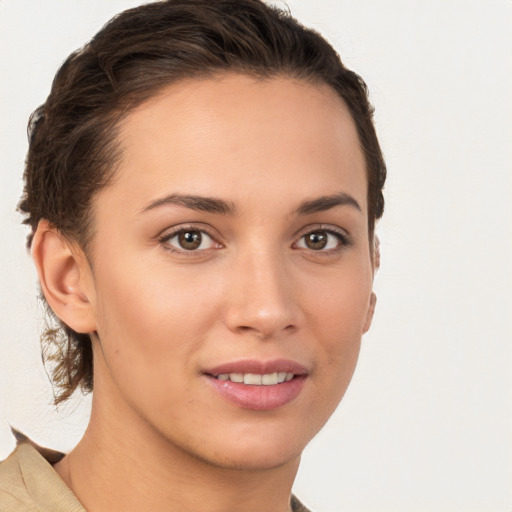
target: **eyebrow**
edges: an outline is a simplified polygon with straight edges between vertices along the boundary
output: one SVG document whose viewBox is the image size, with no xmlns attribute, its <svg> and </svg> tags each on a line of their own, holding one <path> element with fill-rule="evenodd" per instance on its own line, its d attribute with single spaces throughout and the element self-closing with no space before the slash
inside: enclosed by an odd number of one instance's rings
<svg viewBox="0 0 512 512">
<path fill-rule="evenodd" d="M 142 213 L 167 205 L 176 205 L 188 208 L 194 210 L 231 216 L 237 215 L 237 209 L 234 203 L 216 198 L 192 195 L 170 194 L 170 195 L 154 200 L 142 209 Z M 301 203 L 295 211 L 296 214 L 303 216 L 328 210 L 337 206 L 350 206 L 361 212 L 361 208 L 358 202 L 351 195 L 342 192 L 333 195 L 320 197 L 312 200 Z"/>
<path fill-rule="evenodd" d="M 199 211 L 204 211 L 206 212 L 232 216 L 236 215 L 237 209 L 233 203 L 219 199 L 201 196 L 189 195 L 172 194 L 162 198 L 156 199 L 143 208 L 141 213 L 143 213 L 165 205 L 176 205 Z"/>
<path fill-rule="evenodd" d="M 358 202 L 350 195 L 343 192 L 338 193 L 333 195 L 320 197 L 316 199 L 304 202 L 295 210 L 298 215 L 307 215 L 328 210 L 337 206 L 350 206 L 361 212 L 363 212 Z"/>
</svg>

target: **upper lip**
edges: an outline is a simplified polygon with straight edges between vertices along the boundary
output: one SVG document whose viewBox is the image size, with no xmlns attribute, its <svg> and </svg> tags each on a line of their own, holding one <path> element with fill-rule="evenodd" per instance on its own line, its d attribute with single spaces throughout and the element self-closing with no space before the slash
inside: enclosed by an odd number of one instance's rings
<svg viewBox="0 0 512 512">
<path fill-rule="evenodd" d="M 267 361 L 255 360 L 241 360 L 224 363 L 208 369 L 204 371 L 204 373 L 215 376 L 220 374 L 241 373 L 259 374 L 263 375 L 278 372 L 292 373 L 296 375 L 305 375 L 309 373 L 306 367 L 295 361 L 284 359 L 276 359 Z"/>
</svg>

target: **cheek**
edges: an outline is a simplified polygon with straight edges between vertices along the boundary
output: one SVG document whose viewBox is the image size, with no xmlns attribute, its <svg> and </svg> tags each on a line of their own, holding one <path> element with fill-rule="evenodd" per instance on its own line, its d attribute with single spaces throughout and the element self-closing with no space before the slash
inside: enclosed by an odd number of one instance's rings
<svg viewBox="0 0 512 512">
<path fill-rule="evenodd" d="M 171 272 L 167 265 L 143 265 L 132 262 L 129 266 L 131 272 L 123 272 L 121 265 L 104 272 L 97 277 L 99 301 L 97 307 L 98 332 L 107 356 L 109 354 L 132 365 L 132 371 L 150 366 L 154 369 L 165 366 L 177 371 L 189 354 L 193 353 L 216 317 L 215 305 L 218 301 L 214 297 L 220 293 L 214 283 L 207 287 L 201 286 L 186 272 Z"/>
<path fill-rule="evenodd" d="M 321 279 L 310 280 L 310 285 L 306 292 L 307 309 L 311 317 L 309 321 L 318 329 L 322 329 L 330 333 L 324 337 L 328 340 L 346 338 L 350 339 L 362 336 L 369 308 L 372 288 L 372 277 L 370 265 L 359 265 L 349 266 L 341 272 L 328 275 Z"/>
<path fill-rule="evenodd" d="M 359 353 L 361 341 L 369 309 L 372 284 L 371 269 L 367 270 L 364 268 L 357 271 L 345 273 L 323 283 L 322 289 L 310 290 L 308 304 L 309 317 L 307 323 L 315 334 L 321 349 L 319 353 L 322 358 L 318 368 L 323 374 L 324 378 L 330 380 L 335 387 L 343 393 L 354 371 Z"/>
</svg>

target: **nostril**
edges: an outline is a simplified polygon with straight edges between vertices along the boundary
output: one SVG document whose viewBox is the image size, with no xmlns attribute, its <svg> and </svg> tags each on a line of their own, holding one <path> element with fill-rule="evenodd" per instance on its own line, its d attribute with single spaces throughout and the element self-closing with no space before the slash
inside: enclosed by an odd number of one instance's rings
<svg viewBox="0 0 512 512">
<path fill-rule="evenodd" d="M 282 328 L 272 328 L 266 329 L 263 327 L 258 328 L 257 326 L 240 325 L 237 329 L 240 334 L 248 333 L 252 333 L 257 336 L 263 339 L 271 338 L 272 336 L 279 335 L 278 332 L 289 334 L 295 331 L 296 325 L 290 324 Z"/>
</svg>

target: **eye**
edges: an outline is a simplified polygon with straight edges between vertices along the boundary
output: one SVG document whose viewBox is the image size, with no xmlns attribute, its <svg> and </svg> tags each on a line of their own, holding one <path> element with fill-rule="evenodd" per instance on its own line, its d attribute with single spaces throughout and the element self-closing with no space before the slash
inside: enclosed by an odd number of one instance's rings
<svg viewBox="0 0 512 512">
<path fill-rule="evenodd" d="M 185 228 L 160 238 L 160 242 L 163 243 L 172 250 L 179 252 L 190 252 L 211 249 L 221 247 L 207 232 L 197 229 Z"/>
<path fill-rule="evenodd" d="M 317 229 L 319 230 L 312 231 L 302 236 L 296 244 L 296 247 L 303 249 L 307 249 L 315 251 L 321 251 L 326 252 L 339 250 L 349 244 L 347 236 L 341 233 L 336 232 L 332 230 L 322 229 Z"/>
</svg>

